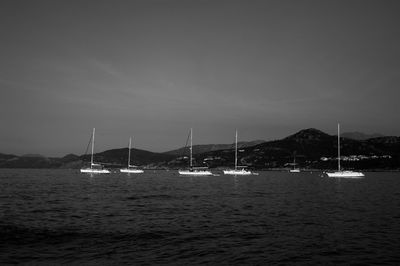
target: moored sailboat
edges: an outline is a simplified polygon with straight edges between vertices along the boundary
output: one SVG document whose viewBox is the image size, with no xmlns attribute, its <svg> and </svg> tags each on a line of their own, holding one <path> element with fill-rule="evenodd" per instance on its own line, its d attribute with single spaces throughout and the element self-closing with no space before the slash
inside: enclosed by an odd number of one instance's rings
<svg viewBox="0 0 400 266">
<path fill-rule="evenodd" d="M 109 170 L 104 168 L 101 164 L 95 163 L 94 162 L 94 151 L 95 133 L 95 128 L 93 128 L 93 131 L 91 141 L 91 158 L 90 167 L 80 169 L 80 172 L 83 173 L 100 174 L 104 173 L 106 174 L 111 172 Z"/>
<path fill-rule="evenodd" d="M 363 178 L 364 176 L 364 174 L 362 172 L 350 171 L 349 170 L 345 171 L 341 170 L 340 159 L 340 124 L 338 124 L 338 140 L 337 138 L 338 146 L 338 171 L 332 172 L 326 172 L 326 173 L 328 177 L 347 178 Z"/>
<path fill-rule="evenodd" d="M 296 168 L 296 153 L 294 152 L 293 167 L 293 169 L 290 169 L 289 172 L 292 173 L 299 173 L 300 171 L 300 169 L 298 168 Z"/>
<path fill-rule="evenodd" d="M 213 175 L 211 171 L 204 169 L 207 169 L 207 167 L 193 167 L 192 148 L 193 148 L 192 137 L 192 127 L 190 130 L 190 146 L 189 148 L 190 152 L 189 165 L 189 169 L 178 170 L 178 172 L 180 175 L 191 176 L 206 176 Z"/>
<path fill-rule="evenodd" d="M 127 168 L 120 169 L 120 172 L 123 173 L 135 173 L 135 174 L 139 173 L 143 173 L 144 171 L 142 169 L 138 169 L 137 166 L 131 165 L 131 138 L 129 138 L 128 158 L 128 161 Z"/>
<path fill-rule="evenodd" d="M 252 173 L 251 171 L 244 169 L 247 166 L 238 166 L 237 163 L 238 159 L 237 152 L 237 131 L 236 129 L 235 136 L 235 164 L 234 169 L 231 169 L 223 170 L 223 173 L 226 175 L 251 175 Z"/>
</svg>

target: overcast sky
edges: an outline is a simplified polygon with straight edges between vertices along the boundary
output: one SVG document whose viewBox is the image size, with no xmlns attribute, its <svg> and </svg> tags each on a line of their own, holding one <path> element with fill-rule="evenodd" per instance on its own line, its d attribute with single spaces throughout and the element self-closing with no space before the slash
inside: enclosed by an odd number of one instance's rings
<svg viewBox="0 0 400 266">
<path fill-rule="evenodd" d="M 106 1 L 64 0 L 34 1 L 2 0 L 0 4 L 0 153 L 24 154 L 37 153 L 52 156 L 62 156 L 68 153 L 82 154 L 85 150 L 93 127 L 96 127 L 96 151 L 126 147 L 130 136 L 134 136 L 134 147 L 158 152 L 174 149 L 185 144 L 189 128 L 193 126 L 194 144 L 233 143 L 234 131 L 238 127 L 240 140 L 279 139 L 305 128 L 313 127 L 335 135 L 337 122 L 341 122 L 343 132 L 356 131 L 400 136 L 399 111 L 400 73 L 400 1 L 332 1 L 284 1 L 181 0 Z"/>
</svg>

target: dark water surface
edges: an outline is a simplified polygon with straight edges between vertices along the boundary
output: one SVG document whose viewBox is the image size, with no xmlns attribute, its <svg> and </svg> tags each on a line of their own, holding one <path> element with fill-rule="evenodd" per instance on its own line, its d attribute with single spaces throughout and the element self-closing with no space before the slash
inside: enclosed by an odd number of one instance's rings
<svg viewBox="0 0 400 266">
<path fill-rule="evenodd" d="M 210 264 L 215 265 L 263 265 L 278 264 L 331 265 L 368 264 L 393 265 L 400 264 L 400 173 L 366 173 L 366 178 L 357 180 L 323 178 L 320 173 L 306 173 L 294 174 L 279 172 L 261 172 L 259 176 L 245 176 L 181 177 L 174 171 L 152 171 L 137 175 L 116 174 L 91 176 L 81 174 L 74 170 L 36 170 L 0 169 L 0 264 L 17 263 L 35 264 L 148 265 L 159 264 L 182 265 Z"/>
</svg>

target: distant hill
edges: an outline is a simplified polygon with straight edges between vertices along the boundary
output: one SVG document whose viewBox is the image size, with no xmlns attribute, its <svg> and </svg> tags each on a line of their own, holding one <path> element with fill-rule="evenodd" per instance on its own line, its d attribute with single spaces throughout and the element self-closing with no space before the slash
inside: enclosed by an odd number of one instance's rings
<svg viewBox="0 0 400 266">
<path fill-rule="evenodd" d="M 229 149 L 234 149 L 234 144 L 209 144 L 205 145 L 194 145 L 193 148 L 193 154 L 199 154 L 208 152 L 213 151 Z M 164 154 L 166 154 L 178 156 L 188 155 L 188 147 L 183 147 L 178 149 L 170 151 L 164 152 Z M 242 142 L 238 142 L 238 148 L 241 148 L 253 146 L 266 142 L 262 140 L 256 140 L 254 141 Z"/>
<path fill-rule="evenodd" d="M 0 162 L 3 161 L 11 159 L 17 157 L 16 155 L 6 154 L 4 154 L 0 153 Z"/>
<path fill-rule="evenodd" d="M 341 137 L 357 140 L 365 140 L 373 138 L 385 137 L 384 135 L 376 133 L 372 134 L 367 134 L 359 132 L 346 132 L 341 134 Z"/>
<path fill-rule="evenodd" d="M 375 147 L 379 147 L 381 153 L 386 153 L 395 156 L 400 156 L 400 137 L 392 136 L 386 136 L 388 137 L 383 137 L 368 139 L 366 142 L 371 145 Z"/>
<path fill-rule="evenodd" d="M 316 129 L 310 128 L 298 132 L 283 139 L 265 142 L 242 149 L 239 153 L 239 158 L 240 164 L 260 168 L 282 167 L 293 160 L 293 155 L 296 151 L 296 158 L 307 158 L 313 160 L 319 160 L 323 153 L 324 156 L 328 155 L 333 156 L 336 152 L 336 147 L 335 143 L 336 138 Z M 219 150 L 221 151 L 211 152 L 203 155 L 206 159 L 208 157 L 219 158 L 220 161 L 229 165 L 233 165 L 234 155 L 233 151 Z"/>
<path fill-rule="evenodd" d="M 79 157 L 75 155 L 68 155 L 61 158 L 56 158 L 46 157 L 42 155 L 34 154 L 28 154 L 20 156 L 0 154 L 0 168 L 70 168 L 68 167 L 63 167 L 67 164 L 79 160 Z"/>
<path fill-rule="evenodd" d="M 64 162 L 67 162 L 77 160 L 79 159 L 79 156 L 74 154 L 68 154 L 66 155 L 60 159 Z"/>
<path fill-rule="evenodd" d="M 79 155 L 69 154 L 61 158 L 51 158 L 38 155 L 21 156 L 0 154 L 0 168 L 79 168 L 90 162 L 90 155 Z M 141 165 L 147 165 L 156 167 L 160 165 L 167 164 L 168 161 L 173 160 L 175 156 L 166 154 L 149 152 L 144 150 L 132 149 L 132 164 Z M 124 167 L 127 165 L 128 155 L 128 148 L 122 148 L 120 149 L 115 149 L 109 150 L 95 154 L 95 162 L 100 162 L 109 167 Z"/>
<path fill-rule="evenodd" d="M 55 168 L 62 164 L 59 161 L 59 159 L 53 159 L 47 158 L 43 156 L 35 156 L 37 155 L 31 156 L 19 156 L 13 155 L 6 158 L 2 158 L 0 161 L 0 168 Z"/>
<path fill-rule="evenodd" d="M 280 140 L 266 141 L 240 142 L 238 151 L 239 163 L 257 169 L 286 168 L 293 161 L 294 153 L 299 167 L 313 169 L 335 169 L 337 164 L 337 136 L 327 134 L 317 129 L 309 128 L 298 132 Z M 346 168 L 367 169 L 400 169 L 400 137 L 389 136 L 370 138 L 363 140 L 359 140 L 343 137 L 341 141 L 341 154 L 343 158 L 342 166 Z M 73 168 L 77 169 L 90 162 L 90 155 L 79 155 L 69 154 L 61 158 L 52 158 L 41 156 L 19 156 L 7 154 L 0 154 L 0 168 Z M 157 153 L 132 148 L 132 164 L 149 168 L 180 168 L 188 165 L 188 148 L 182 148 L 163 153 Z M 205 165 L 211 167 L 232 167 L 234 162 L 234 144 L 212 144 L 208 145 L 194 145 L 194 165 Z M 108 167 L 113 167 L 117 168 L 126 166 L 128 157 L 128 148 L 109 150 L 95 154 L 95 162 L 103 163 Z"/>
<path fill-rule="evenodd" d="M 317 129 L 310 128 L 300 131 L 281 140 L 270 141 L 242 149 L 239 153 L 239 164 L 259 169 L 268 168 L 280 168 L 285 167 L 293 161 L 294 153 L 296 153 L 296 160 L 301 168 L 331 169 L 336 167 L 337 163 L 337 136 L 327 134 Z M 346 138 L 342 138 L 341 145 L 341 152 L 342 156 L 359 155 L 363 160 L 345 161 L 341 164 L 346 168 L 375 169 L 400 169 L 400 137 L 382 137 L 360 141 Z M 232 166 L 234 161 L 234 154 L 232 150 L 220 150 L 197 155 L 195 161 L 200 162 L 205 160 L 209 166 L 215 167 L 226 166 Z M 327 158 L 325 162 L 321 158 Z M 390 157 L 381 157 L 386 155 Z"/>
<path fill-rule="evenodd" d="M 45 158 L 45 156 L 38 154 L 26 154 L 22 155 L 19 157 L 24 157 L 39 158 Z"/>
<path fill-rule="evenodd" d="M 176 156 L 162 153 L 156 153 L 144 150 L 138 149 L 131 149 L 131 164 L 136 165 L 149 165 L 156 166 L 169 161 L 175 158 Z M 123 148 L 119 149 L 114 149 L 95 154 L 95 161 L 98 162 L 106 163 L 112 166 L 113 165 L 117 167 L 126 166 L 128 158 L 128 148 Z M 90 160 L 90 155 L 84 155 L 80 157 L 81 160 L 89 162 Z"/>
</svg>

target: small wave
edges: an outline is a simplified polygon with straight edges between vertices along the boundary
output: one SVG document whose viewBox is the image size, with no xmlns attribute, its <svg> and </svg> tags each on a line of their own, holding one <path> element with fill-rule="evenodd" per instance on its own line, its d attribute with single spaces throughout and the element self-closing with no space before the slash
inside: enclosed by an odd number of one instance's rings
<svg viewBox="0 0 400 266">
<path fill-rule="evenodd" d="M 137 200 L 141 198 L 142 197 L 133 196 L 131 196 L 129 197 L 125 198 L 128 200 Z"/>
<path fill-rule="evenodd" d="M 174 198 L 174 197 L 170 195 L 161 194 L 159 195 L 151 195 L 135 196 L 130 196 L 125 199 L 129 200 L 133 200 L 150 199 L 155 199 L 166 200 Z"/>
<path fill-rule="evenodd" d="M 164 231 L 158 230 L 130 233 L 132 232 L 112 232 L 90 231 L 81 231 L 77 228 L 58 228 L 54 229 L 42 228 L 30 228 L 22 226 L 12 225 L 0 225 L 0 238 L 3 244 L 6 243 L 9 245 L 15 245 L 35 243 L 35 244 L 44 243 L 55 243 L 68 242 L 72 240 L 83 239 L 107 239 L 117 241 L 125 239 L 140 239 L 144 240 L 161 239 L 174 235 L 169 231 Z"/>
</svg>

